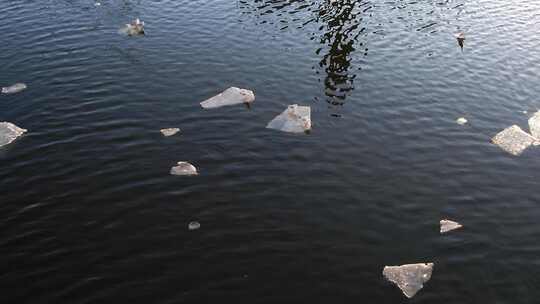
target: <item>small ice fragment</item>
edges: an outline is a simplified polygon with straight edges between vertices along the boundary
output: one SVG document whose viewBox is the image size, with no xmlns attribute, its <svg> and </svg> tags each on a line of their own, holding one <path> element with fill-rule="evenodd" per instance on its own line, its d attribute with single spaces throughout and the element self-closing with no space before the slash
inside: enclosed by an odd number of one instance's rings
<svg viewBox="0 0 540 304">
<path fill-rule="evenodd" d="M 246 89 L 242 89 L 235 87 L 230 87 L 221 93 L 206 100 L 201 102 L 200 104 L 203 108 L 207 109 L 216 108 L 229 105 L 242 104 L 240 103 L 249 104 L 255 101 L 255 97 L 252 91 Z"/>
<path fill-rule="evenodd" d="M 185 162 L 181 161 L 177 163 L 177 166 L 173 166 L 170 171 L 171 176 L 172 175 L 198 175 L 197 169 L 191 164 L 187 162 Z"/>
<path fill-rule="evenodd" d="M 201 225 L 200 224 L 200 223 L 196 221 L 193 221 L 188 224 L 188 229 L 191 230 L 195 230 L 199 229 Z"/>
<path fill-rule="evenodd" d="M 535 113 L 528 121 L 530 132 L 532 136 L 538 139 L 540 139 L 540 111 L 539 111 Z"/>
<path fill-rule="evenodd" d="M 144 27 L 144 22 L 141 22 L 137 17 L 137 19 L 126 25 L 121 31 L 125 33 L 130 36 L 140 35 L 144 35 L 145 34 Z"/>
<path fill-rule="evenodd" d="M 466 118 L 462 117 L 459 118 L 455 121 L 460 125 L 464 125 L 469 121 Z"/>
<path fill-rule="evenodd" d="M 423 284 L 430 280 L 434 264 L 432 263 L 419 263 L 417 264 L 407 264 L 399 266 L 385 266 L 383 270 L 383 276 L 388 280 L 397 285 L 402 291 L 407 298 L 412 298 L 419 290 L 423 288 Z"/>
<path fill-rule="evenodd" d="M 4 146 L 9 144 L 19 137 L 23 135 L 28 130 L 20 128 L 17 126 L 9 122 L 0 122 L 0 147 Z"/>
<path fill-rule="evenodd" d="M 519 155 L 527 148 L 537 140 L 534 137 L 525 132 L 517 125 L 513 125 L 503 130 L 493 137 L 491 141 L 505 151 L 515 156 Z"/>
<path fill-rule="evenodd" d="M 167 128 L 165 129 L 161 129 L 160 131 L 163 135 L 167 137 L 170 136 L 174 135 L 179 132 L 180 132 L 180 129 L 178 128 Z"/>
<path fill-rule="evenodd" d="M 444 219 L 440 221 L 440 233 L 443 234 L 450 231 L 463 227 L 460 223 L 453 221 L 445 219 Z"/>
<path fill-rule="evenodd" d="M 266 128 L 279 130 L 287 132 L 298 133 L 309 131 L 311 129 L 310 108 L 309 106 L 299 106 L 295 104 L 293 105 L 289 105 L 287 109 L 270 121 L 266 127 Z"/>
<path fill-rule="evenodd" d="M 464 40 L 465 40 L 465 36 L 464 32 L 459 32 L 455 34 L 454 33 L 455 38 L 459 40 L 459 39 Z"/>
<path fill-rule="evenodd" d="M 102 4 L 100 2 L 96 2 L 95 5 L 95 6 L 99 6 Z"/>
<path fill-rule="evenodd" d="M 7 87 L 2 87 L 1 92 L 4 94 L 12 94 L 20 92 L 27 88 L 26 84 L 22 83 L 17 83 Z"/>
</svg>

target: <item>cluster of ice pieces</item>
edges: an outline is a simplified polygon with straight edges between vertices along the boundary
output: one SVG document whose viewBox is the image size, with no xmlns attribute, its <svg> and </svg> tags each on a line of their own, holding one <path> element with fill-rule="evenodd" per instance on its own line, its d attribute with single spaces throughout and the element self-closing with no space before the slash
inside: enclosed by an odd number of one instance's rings
<svg viewBox="0 0 540 304">
<path fill-rule="evenodd" d="M 1 93 L 6 94 L 12 94 L 20 92 L 26 89 L 27 88 L 26 84 L 22 83 L 17 83 L 7 87 L 2 87 L 1 92 Z"/>
<path fill-rule="evenodd" d="M 531 145 L 540 145 L 540 111 L 534 114 L 528 121 L 530 132 L 530 134 L 524 131 L 518 125 L 513 125 L 503 130 L 494 136 L 491 141 L 505 151 L 513 155 L 518 156 Z"/>
<path fill-rule="evenodd" d="M 23 135 L 23 134 L 28 131 L 19 127 L 9 122 L 0 122 L 0 147 L 4 146 L 9 144 L 19 137 Z"/>
</svg>

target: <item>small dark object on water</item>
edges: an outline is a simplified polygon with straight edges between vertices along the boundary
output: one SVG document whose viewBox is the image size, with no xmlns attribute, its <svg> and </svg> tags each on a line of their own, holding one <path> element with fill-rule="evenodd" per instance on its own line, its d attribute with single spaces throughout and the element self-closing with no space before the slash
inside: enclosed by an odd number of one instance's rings
<svg viewBox="0 0 540 304">
<path fill-rule="evenodd" d="M 459 47 L 460 45 L 460 47 L 462 51 L 464 46 L 465 34 L 462 32 L 458 32 L 460 33 L 455 34 L 455 36 L 458 42 Z"/>
</svg>

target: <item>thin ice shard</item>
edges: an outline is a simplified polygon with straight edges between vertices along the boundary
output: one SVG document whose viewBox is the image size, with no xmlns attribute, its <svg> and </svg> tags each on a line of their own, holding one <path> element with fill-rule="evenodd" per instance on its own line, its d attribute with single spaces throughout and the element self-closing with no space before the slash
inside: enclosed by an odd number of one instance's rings
<svg viewBox="0 0 540 304">
<path fill-rule="evenodd" d="M 440 233 L 443 234 L 456 229 L 463 227 L 460 223 L 453 221 L 445 219 L 444 219 L 440 221 Z"/>
<path fill-rule="evenodd" d="M 537 111 L 528 121 L 529 127 L 531 135 L 537 139 L 540 139 L 540 111 Z"/>
<path fill-rule="evenodd" d="M 172 175 L 182 175 L 180 176 L 198 175 L 197 169 L 191 164 L 187 162 L 185 162 L 181 161 L 177 163 L 177 166 L 173 166 L 170 171 L 171 176 Z"/>
<path fill-rule="evenodd" d="M 11 123 L 7 122 L 0 122 L 0 147 L 4 146 L 9 144 L 19 137 L 23 135 L 28 130 L 20 128 L 17 126 Z"/>
<path fill-rule="evenodd" d="M 500 132 L 492 138 L 492 142 L 500 147 L 500 148 L 509 153 L 516 156 L 519 155 L 527 148 L 537 140 L 534 137 L 525 132 L 517 125 L 512 126 L 507 128 Z"/>
<path fill-rule="evenodd" d="M 17 83 L 7 87 L 2 87 L 1 92 L 4 94 L 12 94 L 20 92 L 27 88 L 26 84 L 22 83 Z"/>
<path fill-rule="evenodd" d="M 407 264 L 399 266 L 385 266 L 383 270 L 383 277 L 397 285 L 402 291 L 406 297 L 411 298 L 421 289 L 423 288 L 423 284 L 429 281 L 431 277 L 434 264 L 432 263 L 420 263 L 416 264 Z"/>
<path fill-rule="evenodd" d="M 172 136 L 181 131 L 180 130 L 179 128 L 167 128 L 165 129 L 161 129 L 160 131 L 164 136 L 169 137 L 167 136 Z"/>
<path fill-rule="evenodd" d="M 267 124 L 266 128 L 280 130 L 285 132 L 300 133 L 308 131 L 311 129 L 310 108 L 309 106 L 299 106 L 295 104 L 289 106 L 286 110 L 277 116 L 271 121 Z"/>
<path fill-rule="evenodd" d="M 200 103 L 203 108 L 207 109 L 216 108 L 229 105 L 242 104 L 248 104 L 253 103 L 255 99 L 255 94 L 251 91 L 246 89 L 242 89 L 235 87 L 230 87 L 221 93 L 206 100 Z"/>
</svg>

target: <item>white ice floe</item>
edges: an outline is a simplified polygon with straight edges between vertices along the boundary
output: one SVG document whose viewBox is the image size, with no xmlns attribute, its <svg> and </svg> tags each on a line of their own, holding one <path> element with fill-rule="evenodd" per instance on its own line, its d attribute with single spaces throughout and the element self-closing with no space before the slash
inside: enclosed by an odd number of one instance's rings
<svg viewBox="0 0 540 304">
<path fill-rule="evenodd" d="M 441 220 L 440 221 L 440 233 L 443 234 L 456 229 L 463 227 L 460 223 L 453 221 L 445 219 Z"/>
<path fill-rule="evenodd" d="M 537 111 L 528 121 L 529 127 L 531 135 L 537 139 L 540 139 L 540 111 Z"/>
<path fill-rule="evenodd" d="M 120 30 L 121 32 L 126 34 L 130 36 L 143 35 L 145 34 L 144 27 L 145 22 L 141 22 L 137 17 L 137 19 L 133 21 L 130 24 L 126 24 L 125 27 Z"/>
<path fill-rule="evenodd" d="M 465 125 L 468 121 L 466 118 L 462 117 L 461 117 L 456 120 L 457 124 L 461 125 Z"/>
<path fill-rule="evenodd" d="M 170 171 L 171 176 L 172 175 L 179 175 L 183 176 L 194 175 L 198 175 L 197 169 L 191 164 L 187 162 L 181 161 L 177 163 L 177 165 L 172 167 Z"/>
<path fill-rule="evenodd" d="M 242 104 L 248 104 L 253 103 L 255 99 L 255 94 L 251 91 L 246 89 L 242 89 L 235 87 L 230 87 L 221 93 L 206 100 L 201 102 L 200 104 L 203 108 L 207 109 L 216 108 L 229 105 Z"/>
<path fill-rule="evenodd" d="M 524 131 L 517 125 L 513 125 L 496 134 L 491 141 L 505 151 L 515 156 L 519 155 L 537 140 L 534 137 Z"/>
<path fill-rule="evenodd" d="M 17 83 L 7 87 L 2 87 L 1 92 L 1 93 L 6 94 L 12 94 L 20 92 L 27 88 L 26 84 L 22 83 Z"/>
<path fill-rule="evenodd" d="M 28 130 L 20 128 L 17 126 L 9 122 L 0 122 L 0 147 L 4 146 L 9 144 L 19 137 L 23 135 Z"/>
<path fill-rule="evenodd" d="M 160 131 L 164 136 L 169 137 L 167 136 L 172 136 L 181 131 L 180 130 L 179 128 L 167 128 L 165 129 L 161 129 Z"/>
<path fill-rule="evenodd" d="M 271 121 L 267 124 L 266 128 L 280 130 L 285 132 L 300 133 L 308 131 L 311 129 L 310 106 L 299 106 L 295 104 L 287 107 L 287 109 L 277 116 Z"/>
<path fill-rule="evenodd" d="M 195 230 L 199 229 L 201 225 L 200 224 L 200 223 L 196 221 L 193 221 L 188 224 L 188 229 L 191 230 Z"/>
<path fill-rule="evenodd" d="M 429 281 L 431 277 L 434 264 L 432 263 L 420 263 L 416 264 L 407 264 L 399 266 L 385 266 L 383 270 L 383 276 L 388 280 L 397 285 L 402 291 L 407 298 L 412 298 L 419 290 L 423 288 L 423 284 Z"/>
</svg>

